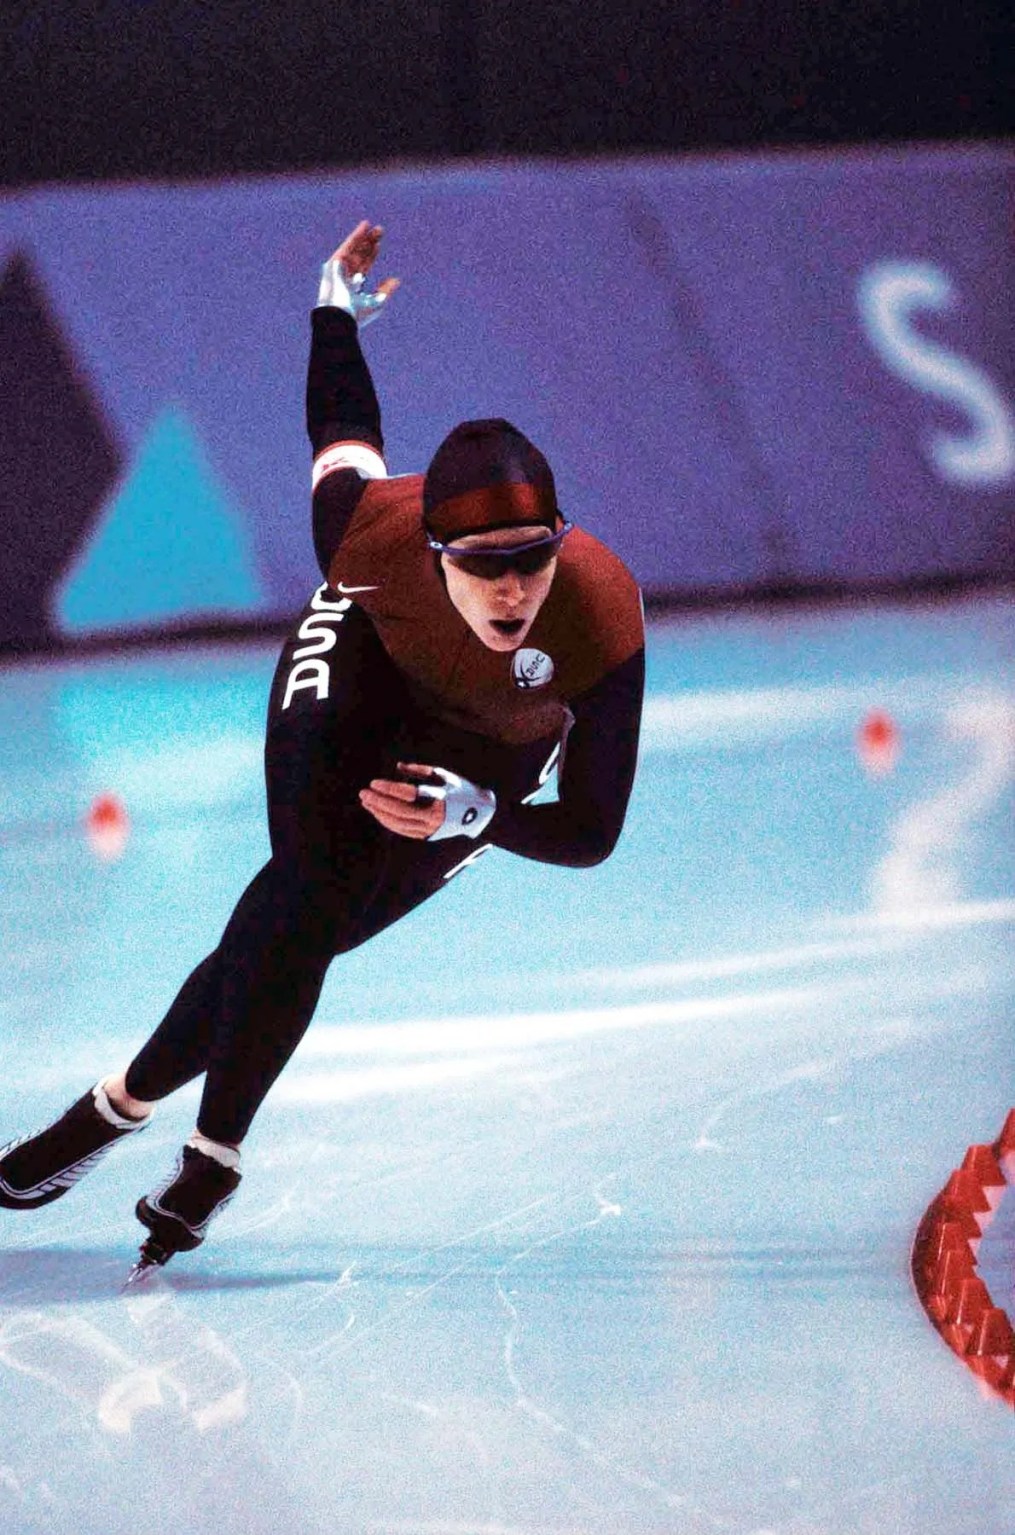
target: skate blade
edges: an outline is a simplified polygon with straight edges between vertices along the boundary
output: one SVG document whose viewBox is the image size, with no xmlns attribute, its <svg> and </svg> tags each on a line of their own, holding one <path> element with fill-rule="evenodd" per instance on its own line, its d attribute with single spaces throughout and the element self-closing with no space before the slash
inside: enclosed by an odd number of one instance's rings
<svg viewBox="0 0 1015 1535">
<path fill-rule="evenodd" d="M 151 1274 L 164 1266 L 172 1254 L 148 1241 L 142 1247 L 139 1257 L 120 1288 L 124 1291 L 144 1284 Z"/>
<path fill-rule="evenodd" d="M 122 1292 L 141 1286 L 152 1272 L 158 1265 L 140 1260 L 131 1269 L 121 1287 Z"/>
</svg>

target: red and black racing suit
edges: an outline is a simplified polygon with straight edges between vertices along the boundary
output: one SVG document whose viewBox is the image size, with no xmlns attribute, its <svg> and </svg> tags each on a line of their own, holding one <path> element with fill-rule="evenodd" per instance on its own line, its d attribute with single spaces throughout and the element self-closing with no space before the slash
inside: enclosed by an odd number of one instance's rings
<svg viewBox="0 0 1015 1535">
<path fill-rule="evenodd" d="M 237 1145 L 310 1023 L 331 959 L 361 944 L 431 896 L 485 847 L 496 846 L 539 861 L 576 866 L 594 865 L 610 854 L 620 833 L 634 776 L 643 687 L 644 645 L 640 596 L 628 570 L 604 545 L 577 528 L 564 540 L 551 589 L 519 653 L 485 648 L 451 604 L 421 522 L 422 475 L 366 480 L 355 469 L 340 468 L 322 477 L 313 495 L 314 543 L 324 579 L 283 649 L 271 691 L 266 736 L 267 800 L 272 856 L 244 892 L 216 948 L 190 975 L 165 1017 L 126 1072 L 127 1092 L 153 1102 L 206 1072 L 197 1127 L 212 1140 Z M 498 809 L 482 837 L 416 841 L 384 830 L 360 805 L 357 792 L 375 777 L 398 777 L 398 761 L 432 763 L 496 791 Z M 307 393 L 308 432 L 316 455 L 337 442 L 365 443 L 382 454 L 380 411 L 352 318 L 334 307 L 315 308 Z M 558 755 L 558 801 L 527 805 Z"/>
</svg>

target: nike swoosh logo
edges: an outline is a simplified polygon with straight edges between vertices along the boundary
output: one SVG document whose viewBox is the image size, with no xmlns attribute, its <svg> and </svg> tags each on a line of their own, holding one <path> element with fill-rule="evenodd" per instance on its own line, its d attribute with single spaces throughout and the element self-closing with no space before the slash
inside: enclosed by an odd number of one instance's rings
<svg viewBox="0 0 1015 1535">
<path fill-rule="evenodd" d="M 381 588 L 377 585 L 351 586 L 347 586 L 340 582 L 335 586 L 339 594 L 344 595 L 350 595 L 361 592 L 374 591 Z"/>
</svg>

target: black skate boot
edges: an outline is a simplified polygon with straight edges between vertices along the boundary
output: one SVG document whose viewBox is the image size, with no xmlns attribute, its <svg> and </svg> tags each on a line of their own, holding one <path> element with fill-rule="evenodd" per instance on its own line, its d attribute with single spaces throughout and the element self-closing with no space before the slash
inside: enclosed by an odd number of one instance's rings
<svg viewBox="0 0 1015 1535">
<path fill-rule="evenodd" d="M 137 1217 L 151 1234 L 143 1243 L 139 1259 L 127 1282 L 132 1283 L 152 1267 L 164 1265 L 176 1252 L 193 1250 L 203 1243 L 210 1220 L 232 1199 L 242 1178 L 237 1166 L 227 1166 L 188 1143 L 183 1148 L 171 1177 L 158 1191 L 140 1199 L 136 1207 Z"/>
<path fill-rule="evenodd" d="M 35 1209 L 60 1197 L 97 1165 L 117 1141 L 144 1128 L 150 1121 L 151 1115 L 133 1122 L 113 1110 L 101 1082 L 87 1092 L 50 1126 L 38 1132 L 13 1140 L 0 1149 L 0 1206 L 11 1209 Z"/>
</svg>

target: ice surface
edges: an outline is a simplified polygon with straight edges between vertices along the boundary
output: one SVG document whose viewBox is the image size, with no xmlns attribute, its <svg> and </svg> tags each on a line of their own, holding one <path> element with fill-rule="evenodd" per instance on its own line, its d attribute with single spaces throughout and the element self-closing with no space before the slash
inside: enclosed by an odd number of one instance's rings
<svg viewBox="0 0 1015 1535">
<path fill-rule="evenodd" d="M 132 1204 L 167 1168 L 193 1121 L 195 1091 L 187 1089 L 67 1198 L 35 1214 L 0 1212 L 0 1529 L 7 1535 L 275 1535 L 770 1535 L 999 1535 L 1015 1526 L 1015 1427 L 931 1330 L 908 1281 L 908 1248 L 921 1213 L 971 1143 L 992 1140 L 1015 1099 L 1013 1048 L 1015 612 L 1010 600 L 983 598 L 926 607 L 726 617 L 654 627 L 642 765 L 623 844 L 600 869 L 563 872 L 494 853 L 422 910 L 332 968 L 315 1024 L 264 1108 L 247 1143 L 244 1186 L 203 1247 L 127 1295 L 119 1290 L 142 1235 Z M 258 740 L 272 652 L 258 645 L 7 669 L 0 692 L 0 895 L 7 939 L 0 965 L 5 1057 L 0 1136 L 30 1129 L 130 1055 L 219 930 L 243 884 L 265 856 Z M 120 861 L 96 860 L 81 829 L 89 803 L 108 790 L 126 802 L 132 834 Z M 902 748 L 893 773 L 871 778 L 855 750 L 860 721 L 875 706 L 892 713 Z M 1012 1310 L 1013 1219 L 1008 1197 L 980 1253 L 996 1302 Z"/>
</svg>

